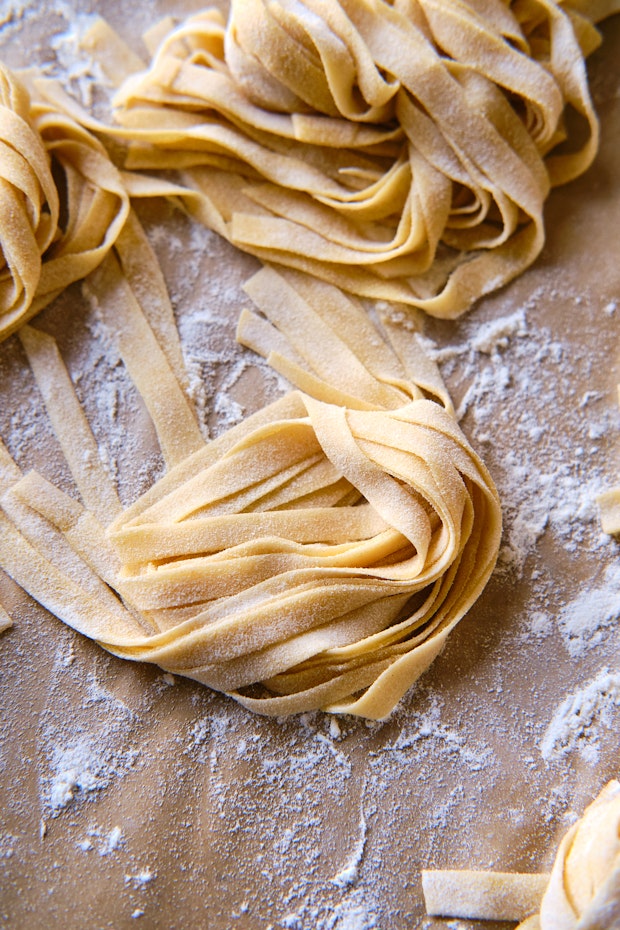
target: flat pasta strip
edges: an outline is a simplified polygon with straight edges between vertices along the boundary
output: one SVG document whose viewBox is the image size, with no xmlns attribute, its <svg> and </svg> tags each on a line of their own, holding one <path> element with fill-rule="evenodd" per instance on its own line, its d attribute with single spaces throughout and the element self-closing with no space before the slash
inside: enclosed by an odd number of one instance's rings
<svg viewBox="0 0 620 930">
<path fill-rule="evenodd" d="M 549 881 L 549 875 L 544 873 L 506 873 L 465 870 L 437 870 L 422 872 L 423 890 L 427 914 L 431 916 L 456 916 L 469 919 L 510 920 L 521 920 L 531 916 L 534 911 L 538 910 Z"/>
<path fill-rule="evenodd" d="M 71 380 L 57 347 L 55 340 L 50 336 L 30 326 L 23 326 L 20 331 L 20 337 L 58 439 L 84 502 L 105 524 L 121 511 L 121 505 L 114 487 L 100 459 L 98 446 L 75 393 Z"/>
<path fill-rule="evenodd" d="M 123 272 L 139 306 L 153 331 L 156 341 L 176 379 L 187 393 L 187 378 L 180 341 L 173 310 L 160 266 L 155 254 L 135 213 L 132 209 L 115 243 L 114 251 L 119 260 Z"/>
<path fill-rule="evenodd" d="M 0 604 L 0 633 L 1 633 L 13 626 L 13 622 L 10 616 Z"/>
<path fill-rule="evenodd" d="M 90 591 L 75 579 L 76 562 L 71 558 L 65 566 L 57 547 L 51 558 L 46 558 L 39 547 L 31 544 L 4 512 L 0 512 L 0 561 L 4 570 L 34 598 L 51 612 L 80 632 L 85 632 L 88 628 L 90 636 L 106 638 L 112 630 L 123 630 L 126 636 L 130 631 L 139 631 L 143 629 L 128 612 L 121 614 L 120 603 L 110 609 L 100 600 L 105 587 L 102 582 L 98 592 Z"/>
<path fill-rule="evenodd" d="M 111 333 L 131 377 L 138 388 L 153 421 L 165 460 L 170 465 L 176 464 L 201 447 L 204 443 L 195 415 L 161 346 L 167 343 L 161 332 L 159 342 L 115 256 L 111 254 L 91 276 L 89 286 L 97 295 L 96 299 L 101 318 Z M 180 359 L 174 359 L 176 369 L 180 369 Z"/>
<path fill-rule="evenodd" d="M 112 546 L 105 538 L 105 530 L 91 511 L 87 510 L 83 505 L 57 488 L 35 471 L 31 471 L 10 488 L 11 498 L 16 498 L 24 505 L 38 514 L 61 532 L 72 547 L 84 562 L 108 585 L 113 588 L 120 566 L 118 559 Z"/>
<path fill-rule="evenodd" d="M 104 529 L 96 516 L 78 501 L 61 491 L 33 470 L 24 476 L 0 441 L 1 490 L 0 505 L 0 563 L 5 571 L 32 596 L 52 612 L 79 630 L 84 617 L 90 617 L 90 626 L 99 630 L 113 625 L 128 632 L 152 631 L 154 626 L 124 603 L 113 590 L 120 564 L 112 546 L 106 539 Z"/>
<path fill-rule="evenodd" d="M 597 501 L 600 511 L 601 527 L 604 533 L 611 535 L 616 535 L 620 534 L 620 487 L 617 487 L 603 493 L 597 497 Z"/>
<path fill-rule="evenodd" d="M 23 477 L 21 471 L 11 456 L 1 439 L 0 440 L 0 493 L 3 493 Z"/>
</svg>

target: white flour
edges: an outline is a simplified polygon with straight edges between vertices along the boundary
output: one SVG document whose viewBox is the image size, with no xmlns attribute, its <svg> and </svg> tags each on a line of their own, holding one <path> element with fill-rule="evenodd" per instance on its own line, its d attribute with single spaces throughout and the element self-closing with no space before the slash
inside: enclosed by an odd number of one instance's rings
<svg viewBox="0 0 620 930">
<path fill-rule="evenodd" d="M 603 573 L 600 582 L 582 592 L 561 611 L 558 623 L 563 642 L 569 654 L 573 657 L 578 657 L 599 645 L 605 635 L 620 617 L 620 564 L 611 563 Z"/>
<path fill-rule="evenodd" d="M 360 867 L 364 853 L 367 837 L 367 826 L 363 808 L 360 814 L 359 831 L 359 836 L 355 843 L 354 847 L 346 865 L 331 879 L 331 883 L 340 888 L 345 888 L 355 883 L 358 877 Z"/>
<path fill-rule="evenodd" d="M 556 761 L 576 750 L 587 763 L 594 765 L 599 761 L 601 741 L 617 730 L 617 710 L 620 706 L 620 673 L 603 668 L 596 677 L 586 685 L 570 694 L 559 707 L 544 734 L 540 747 L 541 754 L 545 760 Z"/>
</svg>

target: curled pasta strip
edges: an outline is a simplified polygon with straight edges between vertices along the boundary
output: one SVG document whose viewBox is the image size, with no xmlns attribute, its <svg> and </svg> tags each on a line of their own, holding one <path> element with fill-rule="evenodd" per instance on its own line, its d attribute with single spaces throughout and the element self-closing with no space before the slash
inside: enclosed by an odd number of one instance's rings
<svg viewBox="0 0 620 930">
<path fill-rule="evenodd" d="M 299 269 L 359 295 L 404 302 L 440 317 L 457 317 L 481 296 L 508 282 L 533 262 L 544 243 L 543 205 L 551 186 L 570 180 L 588 168 L 597 149 L 598 126 L 588 89 L 584 60 L 600 41 L 592 22 L 617 9 L 617 0 L 589 2 L 474 0 L 339 0 L 232 0 L 229 23 L 212 9 L 190 18 L 163 40 L 148 71 L 128 78 L 116 97 L 118 129 L 107 129 L 130 143 L 127 166 L 135 169 L 186 168 L 185 181 L 206 199 L 201 218 L 236 245 L 268 262 Z M 572 138 L 566 114 L 576 110 L 587 129 L 584 139 Z M 46 93 L 67 105 L 58 88 L 48 87 Z"/>
<path fill-rule="evenodd" d="M 69 284 L 84 277 L 101 261 L 120 233 L 129 211 L 129 199 L 119 175 L 102 144 L 67 115 L 52 107 L 32 102 L 27 90 L 9 70 L 0 65 L 0 340 L 6 338 L 56 297 Z M 59 191 L 54 174 L 55 168 L 64 176 Z"/>
<path fill-rule="evenodd" d="M 422 874 L 427 911 L 429 915 L 505 920 L 522 920 L 517 930 L 595 930 L 615 927 L 620 913 L 620 783 L 611 780 L 562 839 L 550 875 L 445 871 L 428 871 Z"/>
<path fill-rule="evenodd" d="M 246 311 L 240 320 L 239 339 L 263 354 L 299 388 L 210 443 L 200 444 L 170 467 L 165 477 L 122 513 L 98 480 L 83 475 L 83 461 L 77 456 L 76 484 L 95 494 L 93 505 L 81 506 L 33 474 L 12 481 L 3 499 L 0 565 L 54 613 L 120 657 L 153 663 L 227 693 L 255 712 L 277 715 L 319 708 L 377 718 L 385 716 L 442 649 L 449 632 L 479 596 L 495 564 L 501 531 L 500 505 L 491 478 L 458 427 L 437 368 L 424 355 L 414 335 L 385 319 L 381 335 L 358 304 L 336 289 L 298 273 L 263 268 L 246 287 L 260 314 Z M 137 309 L 123 310 L 118 269 L 104 268 L 88 281 L 101 303 L 113 299 L 103 318 L 113 327 Z M 35 372 L 42 367 L 69 390 L 65 375 L 50 373 L 50 339 L 26 328 L 24 337 Z M 43 520 L 51 534 L 71 550 L 60 564 L 54 553 L 65 550 L 54 541 L 43 548 L 34 524 Z M 127 370 L 139 371 L 139 346 L 147 346 L 142 329 L 132 323 L 136 335 Z M 169 426 L 178 420 L 171 400 L 164 420 Z M 98 607 L 98 578 L 108 591 Z M 106 544 L 95 527 L 108 523 Z M 144 364 L 151 364 L 151 349 L 144 349 Z"/>
</svg>

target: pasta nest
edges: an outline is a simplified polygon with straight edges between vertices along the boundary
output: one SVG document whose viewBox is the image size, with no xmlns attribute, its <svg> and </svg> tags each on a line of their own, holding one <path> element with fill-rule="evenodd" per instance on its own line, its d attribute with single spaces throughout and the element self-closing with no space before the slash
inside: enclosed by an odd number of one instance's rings
<svg viewBox="0 0 620 930">
<path fill-rule="evenodd" d="M 106 130 L 129 143 L 128 169 L 185 169 L 184 181 L 200 197 L 187 200 L 197 216 L 237 246 L 268 262 L 297 268 L 358 295 L 403 302 L 440 317 L 457 317 L 479 298 L 503 285 L 532 264 L 544 244 L 543 205 L 551 186 L 569 181 L 589 167 L 598 146 L 598 126 L 589 93 L 584 59 L 601 41 L 592 21 L 612 11 L 614 1 L 562 3 L 551 0 L 459 2 L 452 0 L 342 0 L 338 3 L 321 0 L 232 0 L 229 24 L 213 9 L 190 18 L 163 38 L 148 70 L 127 78 L 115 98 L 117 126 Z M 70 107 L 58 88 L 48 91 Z"/>
<path fill-rule="evenodd" d="M 451 630 L 480 595 L 495 565 L 501 534 L 500 506 L 492 478 L 461 432 L 438 370 L 419 345 L 416 334 L 386 317 L 378 330 L 360 305 L 336 289 L 297 272 L 262 269 L 245 287 L 260 313 L 243 311 L 237 337 L 262 355 L 297 388 L 206 445 L 163 351 L 170 349 L 170 337 L 158 347 L 139 306 L 154 304 L 147 256 L 136 263 L 139 235 L 134 220 L 117 245 L 121 263 L 109 256 L 87 283 L 152 416 L 170 470 L 127 510 L 120 506 L 51 337 L 27 325 L 19 333 L 84 504 L 64 495 L 35 473 L 21 477 L 5 452 L 5 492 L 0 513 L 0 564 L 14 579 L 59 617 L 122 658 L 151 662 L 230 695 L 255 712 L 277 715 L 319 709 L 383 718 L 441 651 Z M 33 534 L 33 512 L 46 529 Z"/>
<path fill-rule="evenodd" d="M 70 117 L 47 105 L 33 104 L 26 87 L 0 62 L 0 340 L 7 337 L 62 292 L 67 285 L 86 276 L 102 260 L 119 233 L 128 215 L 129 199 L 118 172 L 111 162 L 102 144 Z"/>
<path fill-rule="evenodd" d="M 478 597 L 496 561 L 501 529 L 499 503 L 491 478 L 458 427 L 440 379 L 411 334 L 385 322 L 396 348 L 383 341 L 358 307 L 334 289 L 290 273 L 284 277 L 264 268 L 245 287 L 267 320 L 246 311 L 241 317 L 238 336 L 299 387 L 265 422 L 233 442 L 235 432 L 190 476 L 132 522 L 123 516 L 114 524 L 111 537 L 124 563 L 120 589 L 141 611 L 154 612 L 167 625 L 180 618 L 182 624 L 122 653 L 143 657 L 231 694 L 253 710 L 276 714 L 323 708 L 383 718 L 443 648 L 449 631 Z"/>
</svg>

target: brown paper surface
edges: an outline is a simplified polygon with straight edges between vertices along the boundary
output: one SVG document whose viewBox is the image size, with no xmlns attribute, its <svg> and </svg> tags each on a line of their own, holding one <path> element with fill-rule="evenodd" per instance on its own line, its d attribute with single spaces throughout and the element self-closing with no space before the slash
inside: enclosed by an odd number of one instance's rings
<svg viewBox="0 0 620 930">
<path fill-rule="evenodd" d="M 451 636 L 446 650 L 388 720 L 380 724 L 316 713 L 283 720 L 256 717 L 218 693 L 147 667 L 114 659 L 46 613 L 0 572 L 0 599 L 15 622 L 0 640 L 0 925 L 12 928 L 147 928 L 219 930 L 384 930 L 501 927 L 497 924 L 425 918 L 420 877 L 422 867 L 547 871 L 560 837 L 607 780 L 620 774 L 619 544 L 600 533 L 594 497 L 619 481 L 618 336 L 620 321 L 620 106 L 619 89 L 620 18 L 603 26 L 605 43 L 590 61 L 591 84 L 602 127 L 601 153 L 585 177 L 551 194 L 545 213 L 549 241 L 534 268 L 457 323 L 425 323 L 466 432 L 494 475 L 504 507 L 505 531 L 499 566 L 483 596 Z M 148 202 L 139 211 L 167 277 L 201 420 L 212 436 L 287 389 L 268 367 L 233 341 L 238 312 L 249 303 L 240 286 L 258 264 L 165 205 Z M 35 320 L 37 326 L 56 337 L 125 505 L 164 470 L 150 422 L 92 307 L 77 284 Z M 72 52 L 76 29 L 96 7 L 140 54 L 140 32 L 164 14 L 185 15 L 201 3 L 46 2 L 0 3 L 0 57 L 14 67 L 40 62 L 87 91 L 92 83 Z M 69 493 L 75 492 L 17 337 L 0 346 L 0 434 L 23 470 L 34 467 Z"/>
</svg>

